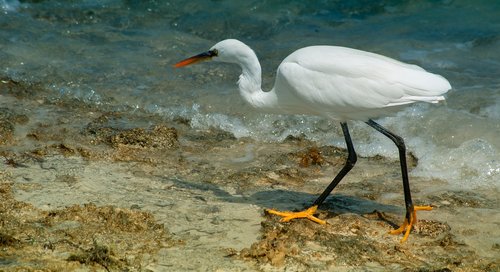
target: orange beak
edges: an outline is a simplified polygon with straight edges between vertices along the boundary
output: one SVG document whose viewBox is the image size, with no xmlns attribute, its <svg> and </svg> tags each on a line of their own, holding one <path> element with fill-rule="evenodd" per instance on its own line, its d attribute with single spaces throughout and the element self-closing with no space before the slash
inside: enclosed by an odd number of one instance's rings
<svg viewBox="0 0 500 272">
<path fill-rule="evenodd" d="M 175 64 L 174 67 L 177 68 L 186 66 L 197 63 L 202 61 L 209 60 L 214 56 L 218 55 L 217 54 L 216 51 L 211 50 L 191 57 L 183 60 Z"/>
</svg>

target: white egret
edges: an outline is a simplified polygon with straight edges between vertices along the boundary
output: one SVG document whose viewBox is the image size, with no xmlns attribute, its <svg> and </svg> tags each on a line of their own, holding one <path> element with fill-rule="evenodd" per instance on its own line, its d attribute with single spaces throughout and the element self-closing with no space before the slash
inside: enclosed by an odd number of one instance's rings
<svg viewBox="0 0 500 272">
<path fill-rule="evenodd" d="M 444 100 L 443 94 L 452 88 L 449 83 L 443 76 L 427 72 L 419 66 L 403 63 L 384 56 L 354 49 L 336 46 L 311 46 L 297 50 L 284 59 L 278 68 L 273 89 L 267 92 L 261 90 L 261 67 L 257 57 L 253 50 L 245 44 L 235 39 L 227 39 L 216 44 L 207 51 L 179 62 L 174 67 L 180 67 L 206 60 L 210 60 L 238 64 L 242 70 L 238 83 L 241 96 L 253 107 L 259 110 L 272 113 L 317 115 L 339 121 L 345 138 L 348 154 L 345 165 L 310 208 L 299 212 L 281 212 L 274 210 L 266 210 L 270 213 L 283 217 L 282 221 L 288 221 L 295 218 L 307 218 L 321 224 L 327 223 L 314 216 L 317 209 L 341 180 L 355 165 L 357 158 L 347 126 L 347 120 L 361 120 L 392 140 L 398 148 L 401 168 L 406 210 L 404 221 L 400 228 L 389 232 L 393 234 L 404 234 L 402 242 L 406 241 L 413 225 L 416 221 L 416 210 L 432 210 L 431 206 L 415 206 L 412 202 L 406 162 L 406 148 L 403 140 L 371 119 L 389 115 L 410 104 L 420 101 L 434 103 Z"/>
</svg>

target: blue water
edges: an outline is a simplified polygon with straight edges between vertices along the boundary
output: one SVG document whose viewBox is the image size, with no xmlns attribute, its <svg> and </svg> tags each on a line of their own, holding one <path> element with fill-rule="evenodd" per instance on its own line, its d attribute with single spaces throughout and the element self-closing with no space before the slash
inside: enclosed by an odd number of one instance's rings
<svg viewBox="0 0 500 272">
<path fill-rule="evenodd" d="M 341 45 L 378 53 L 421 66 L 428 70 L 445 76 L 453 86 L 442 105 L 414 105 L 393 117 L 379 119 L 381 123 L 406 139 L 409 149 L 419 158 L 419 166 L 410 174 L 419 176 L 441 178 L 458 187 L 500 187 L 500 1 L 365 1 L 316 1 L 312 4 L 306 1 L 170 1 L 26 1 L 2 0 L 0 6 L 0 74 L 21 81 L 38 83 L 52 91 L 51 96 L 57 99 L 79 99 L 83 103 L 118 109 L 141 109 L 171 119 L 179 116 L 189 118 L 194 128 L 218 127 L 233 133 L 238 137 L 252 137 L 260 141 L 279 142 L 288 135 L 303 135 L 319 144 L 344 145 L 337 123 L 317 117 L 266 115 L 252 111 L 239 96 L 235 83 L 240 71 L 235 66 L 208 63 L 180 70 L 172 68 L 172 64 L 184 58 L 206 50 L 221 39 L 234 38 L 242 40 L 255 50 L 262 63 L 264 90 L 272 87 L 275 69 L 283 58 L 300 47 L 316 44 Z M 397 157 L 393 144 L 363 124 L 351 123 L 352 133 L 359 154 L 367 156 L 379 154 L 391 157 Z"/>
</svg>

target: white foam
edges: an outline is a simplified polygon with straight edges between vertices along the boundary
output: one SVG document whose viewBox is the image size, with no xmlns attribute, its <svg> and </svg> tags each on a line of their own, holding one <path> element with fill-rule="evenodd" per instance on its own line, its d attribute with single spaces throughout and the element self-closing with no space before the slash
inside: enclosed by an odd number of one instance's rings
<svg viewBox="0 0 500 272">
<path fill-rule="evenodd" d="M 145 108 L 147 111 L 159 114 L 168 118 L 172 119 L 176 117 L 182 117 L 190 120 L 191 127 L 198 129 L 218 128 L 231 133 L 238 138 L 251 136 L 251 133 L 246 126 L 245 126 L 240 118 L 234 116 L 230 116 L 220 113 L 205 113 L 200 110 L 200 104 L 193 104 L 192 107 L 182 106 L 165 108 L 157 105 L 151 105 Z"/>
<path fill-rule="evenodd" d="M 414 175 L 432 178 L 438 178 L 446 180 L 460 188 L 495 187 L 500 187 L 500 164 L 498 151 L 489 143 L 482 139 L 476 138 L 463 143 L 457 148 L 448 148 L 441 146 L 424 145 L 414 151 L 419 159 L 419 163 L 416 169 L 411 173 Z"/>
</svg>

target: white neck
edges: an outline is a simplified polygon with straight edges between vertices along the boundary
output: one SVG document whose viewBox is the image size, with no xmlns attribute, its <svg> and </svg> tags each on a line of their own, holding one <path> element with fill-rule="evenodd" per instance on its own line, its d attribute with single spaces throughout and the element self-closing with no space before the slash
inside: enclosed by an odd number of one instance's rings
<svg viewBox="0 0 500 272">
<path fill-rule="evenodd" d="M 267 92 L 262 91 L 261 86 L 261 67 L 259 62 L 256 56 L 252 51 L 253 54 L 242 60 L 238 63 L 242 69 L 242 74 L 240 75 L 238 83 L 240 94 L 252 107 L 272 112 L 277 106 L 277 98 L 274 90 Z"/>
</svg>

